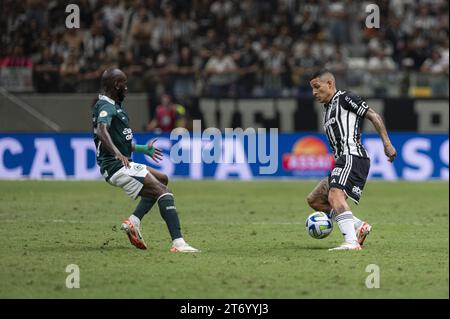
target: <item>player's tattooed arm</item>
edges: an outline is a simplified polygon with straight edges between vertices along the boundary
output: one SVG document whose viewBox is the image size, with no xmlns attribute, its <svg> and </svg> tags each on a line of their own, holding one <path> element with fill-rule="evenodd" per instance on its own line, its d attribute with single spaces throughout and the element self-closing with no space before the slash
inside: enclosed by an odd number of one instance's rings
<svg viewBox="0 0 450 319">
<path fill-rule="evenodd" d="M 386 155 L 389 159 L 390 162 L 393 162 L 397 154 L 397 152 L 390 140 L 385 126 L 383 121 L 380 115 L 373 110 L 374 109 L 369 108 L 365 116 L 365 118 L 369 119 L 372 123 L 379 134 L 383 142 L 384 150 Z"/>
<path fill-rule="evenodd" d="M 99 123 L 97 127 L 96 133 L 100 140 L 104 146 L 110 153 L 114 155 L 116 159 L 121 161 L 124 166 L 129 168 L 130 166 L 129 162 L 127 157 L 122 154 L 121 153 L 114 144 L 108 131 L 108 125 L 105 123 Z"/>
</svg>

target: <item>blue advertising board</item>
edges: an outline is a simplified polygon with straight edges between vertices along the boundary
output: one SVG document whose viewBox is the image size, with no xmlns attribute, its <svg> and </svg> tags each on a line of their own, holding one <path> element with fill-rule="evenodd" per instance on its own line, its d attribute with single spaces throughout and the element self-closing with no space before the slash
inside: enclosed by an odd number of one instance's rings
<svg viewBox="0 0 450 319">
<path fill-rule="evenodd" d="M 237 179 L 248 180 L 262 178 L 320 178 L 327 175 L 334 165 L 334 160 L 324 134 L 315 133 L 250 134 L 243 139 L 216 132 L 216 134 L 198 136 L 186 134 L 180 134 L 176 136 L 141 133 L 134 134 L 134 141 L 139 144 L 144 144 L 157 137 L 156 145 L 164 151 L 164 160 L 156 164 L 147 156 L 140 153 L 133 154 L 133 160 L 153 167 L 172 177 L 196 179 Z M 71 134 L 24 134 L 0 134 L 0 179 L 102 179 L 94 156 L 96 152 L 91 133 Z M 363 143 L 371 159 L 369 178 L 389 180 L 420 180 L 439 179 L 448 180 L 448 164 L 449 160 L 448 135 L 441 134 L 391 133 L 390 137 L 399 154 L 393 164 L 387 161 L 380 138 L 375 134 L 363 134 Z"/>
</svg>

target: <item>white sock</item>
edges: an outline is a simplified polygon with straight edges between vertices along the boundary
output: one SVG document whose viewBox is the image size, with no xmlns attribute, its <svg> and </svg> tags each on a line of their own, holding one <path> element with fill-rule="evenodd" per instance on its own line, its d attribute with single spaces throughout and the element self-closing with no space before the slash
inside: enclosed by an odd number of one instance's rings
<svg viewBox="0 0 450 319">
<path fill-rule="evenodd" d="M 355 221 L 354 225 L 355 229 L 358 229 L 364 222 L 359 219 L 359 218 L 354 215 L 353 214 L 354 223 Z M 334 209 L 331 209 L 329 215 L 332 221 L 336 222 L 336 213 Z"/>
<path fill-rule="evenodd" d="M 140 219 L 136 216 L 132 214 L 129 218 L 129 219 L 133 225 L 138 225 L 136 226 L 140 227 Z"/>
<path fill-rule="evenodd" d="M 181 246 L 186 245 L 186 243 L 182 237 L 180 238 L 174 239 L 173 241 L 173 245 L 178 247 Z"/>
<path fill-rule="evenodd" d="M 336 216 L 336 221 L 342 234 L 344 235 L 345 241 L 347 243 L 353 244 L 358 243 L 354 226 L 355 221 L 353 215 L 351 211 L 346 211 Z"/>
<path fill-rule="evenodd" d="M 356 230 L 357 229 L 363 224 L 363 221 L 362 221 L 354 215 L 353 214 L 353 218 L 355 223 L 354 225 Z"/>
</svg>

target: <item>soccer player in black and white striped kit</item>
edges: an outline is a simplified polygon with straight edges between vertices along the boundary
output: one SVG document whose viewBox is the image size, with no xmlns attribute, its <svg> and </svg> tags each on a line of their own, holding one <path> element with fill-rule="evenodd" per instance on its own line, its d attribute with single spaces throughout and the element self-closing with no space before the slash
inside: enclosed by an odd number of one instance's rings
<svg viewBox="0 0 450 319">
<path fill-rule="evenodd" d="M 337 90 L 333 74 L 327 70 L 322 70 L 313 75 L 310 82 L 315 99 L 324 104 L 323 127 L 334 153 L 335 160 L 335 167 L 327 178 L 323 179 L 307 197 L 307 202 L 314 210 L 328 213 L 337 224 L 345 239 L 344 244 L 329 250 L 360 250 L 363 243 L 373 227 L 367 223 L 355 217 L 346 201 L 348 197 L 358 204 L 369 172 L 370 160 L 361 142 L 361 130 L 362 122 L 365 118 L 371 121 L 382 139 L 385 153 L 391 163 L 395 159 L 397 153 L 390 140 L 381 117 L 358 96 L 348 91 Z"/>
</svg>

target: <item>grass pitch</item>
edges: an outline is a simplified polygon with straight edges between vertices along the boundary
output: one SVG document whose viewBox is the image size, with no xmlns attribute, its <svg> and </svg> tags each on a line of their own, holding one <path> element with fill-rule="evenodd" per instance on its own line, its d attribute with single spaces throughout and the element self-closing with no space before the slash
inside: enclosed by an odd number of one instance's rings
<svg viewBox="0 0 450 319">
<path fill-rule="evenodd" d="M 318 241 L 307 236 L 304 225 L 306 216 L 311 212 L 304 199 L 316 182 L 248 182 L 174 181 L 169 185 L 174 192 L 185 238 L 192 245 L 203 250 L 200 254 L 169 254 L 170 240 L 167 230 L 156 205 L 142 223 L 143 236 L 151 249 L 144 251 L 133 248 L 119 228 L 121 221 L 131 213 L 137 203 L 128 198 L 121 189 L 112 187 L 104 182 L 67 182 L 1 181 L 0 186 L 0 219 L 1 229 L 0 250 L 0 298 L 295 298 L 449 298 L 448 274 L 449 216 L 448 182 L 433 182 L 419 183 L 397 182 L 393 183 L 368 181 L 360 206 L 351 205 L 355 214 L 374 225 L 362 251 L 330 252 L 326 250 L 341 243 L 343 239 L 336 225 L 331 236 Z M 68 264 L 77 264 L 80 270 L 80 289 L 67 289 L 65 283 L 68 275 L 65 271 Z M 367 276 L 366 267 L 374 263 L 380 268 L 380 288 L 368 289 L 365 284 Z"/>
</svg>

